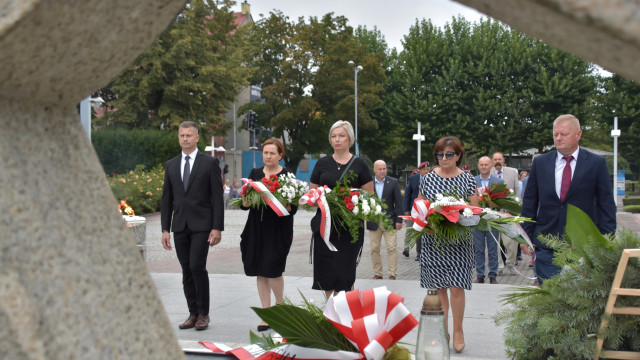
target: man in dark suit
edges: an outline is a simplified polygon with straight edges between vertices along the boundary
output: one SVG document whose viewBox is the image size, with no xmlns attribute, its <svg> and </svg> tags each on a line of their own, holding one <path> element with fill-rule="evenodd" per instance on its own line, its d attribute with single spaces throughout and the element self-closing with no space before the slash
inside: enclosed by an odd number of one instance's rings
<svg viewBox="0 0 640 360">
<path fill-rule="evenodd" d="M 477 278 L 476 283 L 484 283 L 485 277 L 485 248 L 487 251 L 489 273 L 488 273 L 490 284 L 498 284 L 496 277 L 498 272 L 499 261 L 498 256 L 498 243 L 500 234 L 497 230 L 489 231 L 481 231 L 476 229 L 472 229 L 474 244 L 475 261 Z M 503 183 L 503 180 L 491 175 L 492 161 L 488 156 L 483 156 L 478 161 L 478 169 L 480 173 L 475 178 L 479 194 L 483 188 L 490 188 L 491 184 L 495 184 Z"/>
<path fill-rule="evenodd" d="M 221 240 L 221 231 L 223 231 L 224 208 L 222 178 L 218 160 L 198 150 L 197 145 L 199 138 L 197 125 L 189 120 L 180 124 L 178 135 L 182 153 L 166 163 L 161 208 L 162 244 L 165 249 L 171 250 L 170 231 L 173 231 L 176 253 L 182 268 L 183 276 L 183 287 L 190 315 L 184 323 L 178 326 L 181 330 L 196 327 L 196 331 L 207 329 L 209 322 L 209 282 L 206 264 L 209 247 L 218 244 Z"/>
<path fill-rule="evenodd" d="M 567 217 L 567 206 L 571 204 L 581 209 L 591 218 L 603 234 L 616 232 L 616 208 L 607 164 L 604 158 L 578 147 L 581 133 L 579 120 L 574 115 L 562 115 L 555 119 L 553 126 L 553 137 L 556 150 L 537 157 L 533 163 L 523 201 L 522 216 L 534 219 L 536 223 L 524 222 L 523 227 L 534 244 L 536 257 L 534 268 L 540 282 L 557 274 L 561 269 L 552 263 L 554 251 L 538 240 L 538 235 L 548 235 L 561 236 L 565 229 Z M 530 247 L 522 245 L 522 250 L 527 254 L 533 253 Z"/>
<path fill-rule="evenodd" d="M 429 161 L 424 161 L 419 166 L 417 170 L 418 172 L 410 176 L 405 187 L 404 201 L 404 212 L 405 216 L 410 216 L 413 204 L 419 193 L 419 186 L 422 179 L 429 171 Z M 405 236 L 403 255 L 409 258 L 410 250 L 408 236 L 408 230 Z M 416 261 L 418 261 L 421 247 L 421 242 L 417 240 L 416 245 L 417 254 Z M 407 228 L 411 228 L 413 224 L 411 220 L 406 220 Z"/>
<path fill-rule="evenodd" d="M 402 216 L 402 198 L 399 185 L 397 179 L 387 176 L 387 170 L 386 163 L 382 160 L 378 160 L 374 162 L 374 174 L 375 172 L 374 187 L 375 191 L 378 197 L 387 204 L 386 215 L 395 227 L 395 230 L 387 230 L 382 225 L 367 221 L 367 227 L 371 244 L 371 254 L 372 262 L 375 274 L 374 279 L 382 279 L 382 264 L 380 250 L 382 236 L 384 236 L 388 257 L 388 271 L 389 279 L 395 280 L 397 276 L 397 243 L 396 230 L 402 229 L 402 219 L 398 216 Z"/>
</svg>

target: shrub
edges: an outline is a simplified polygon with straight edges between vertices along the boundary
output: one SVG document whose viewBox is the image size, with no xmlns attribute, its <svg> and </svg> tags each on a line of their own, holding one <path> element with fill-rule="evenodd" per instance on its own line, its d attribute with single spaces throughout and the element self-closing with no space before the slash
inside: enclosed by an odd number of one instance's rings
<svg viewBox="0 0 640 360">
<path fill-rule="evenodd" d="M 137 215 L 160 211 L 160 203 L 164 178 L 164 165 L 159 165 L 146 172 L 144 165 L 139 165 L 134 169 L 125 174 L 112 176 L 107 178 L 109 184 L 115 197 L 119 201 L 124 199 Z"/>
<path fill-rule="evenodd" d="M 548 246 L 555 249 L 554 263 L 562 268 L 559 274 L 545 281 L 541 287 L 519 288 L 517 292 L 505 296 L 506 301 L 512 305 L 502 309 L 494 318 L 498 325 L 506 325 L 504 335 L 507 354 L 510 358 L 523 359 L 594 359 L 597 350 L 596 341 L 615 273 L 623 250 L 640 247 L 640 238 L 628 230 L 622 230 L 614 236 L 603 237 L 586 214 L 570 206 L 565 239 L 541 238 Z M 635 316 L 613 315 L 605 332 L 603 349 L 640 352 L 640 324 Z M 621 287 L 640 289 L 640 264 L 637 258 L 630 258 Z M 616 307 L 640 307 L 640 297 L 617 297 Z"/>
<path fill-rule="evenodd" d="M 640 205 L 640 198 L 632 198 L 627 197 L 623 198 L 623 204 L 625 207 L 631 205 Z"/>
<path fill-rule="evenodd" d="M 623 211 L 633 213 L 640 213 L 640 205 L 629 205 L 623 207 Z"/>
<path fill-rule="evenodd" d="M 134 130 L 115 128 L 117 129 L 106 129 L 92 132 L 92 141 L 94 148 L 107 175 L 123 174 L 135 169 L 137 165 L 143 165 L 148 169 L 154 168 L 179 154 L 181 150 L 176 131 L 165 131 L 152 129 L 148 130 L 132 129 Z M 197 146 L 201 151 L 206 146 L 202 136 Z"/>
</svg>

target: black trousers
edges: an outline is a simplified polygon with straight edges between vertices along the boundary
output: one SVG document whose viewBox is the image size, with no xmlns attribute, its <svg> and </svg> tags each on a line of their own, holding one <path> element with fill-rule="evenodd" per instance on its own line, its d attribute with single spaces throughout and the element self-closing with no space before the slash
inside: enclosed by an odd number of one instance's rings
<svg viewBox="0 0 640 360">
<path fill-rule="evenodd" d="M 183 288 L 187 303 L 190 315 L 208 315 L 210 303 L 209 282 L 208 274 L 206 266 L 209 244 L 208 240 L 210 232 L 193 232 L 188 229 L 183 231 L 174 233 L 174 242 L 178 259 L 182 268 L 183 278 Z"/>
</svg>

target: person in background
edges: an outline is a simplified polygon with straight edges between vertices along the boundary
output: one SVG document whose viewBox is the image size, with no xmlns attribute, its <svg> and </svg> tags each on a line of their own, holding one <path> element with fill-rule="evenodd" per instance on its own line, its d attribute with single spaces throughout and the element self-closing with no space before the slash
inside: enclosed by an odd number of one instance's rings
<svg viewBox="0 0 640 360">
<path fill-rule="evenodd" d="M 385 202 L 387 206 L 386 211 L 386 215 L 395 228 L 395 230 L 388 230 L 383 227 L 382 223 L 378 224 L 367 221 L 366 227 L 369 231 L 369 236 L 371 244 L 371 256 L 374 272 L 374 279 L 383 279 L 382 274 L 383 270 L 380 252 L 381 242 L 382 237 L 384 236 L 388 259 L 388 274 L 390 280 L 396 280 L 397 274 L 397 243 L 396 230 L 402 229 L 402 218 L 399 217 L 403 214 L 402 201 L 402 197 L 397 179 L 387 176 L 387 170 L 386 163 L 382 160 L 378 160 L 374 162 L 374 170 L 375 176 L 374 183 L 375 191 L 379 199 Z"/>
<path fill-rule="evenodd" d="M 500 152 L 495 152 L 492 157 L 493 167 L 490 174 L 503 180 L 507 187 L 515 192 L 516 196 L 520 196 L 520 193 L 518 183 L 518 173 L 517 169 L 505 165 L 505 160 L 503 154 Z M 507 271 L 513 274 L 516 273 L 513 267 L 517 266 L 517 257 L 518 243 L 512 239 L 502 234 L 500 237 L 502 246 L 498 249 L 500 258 L 504 261 L 504 265 L 499 260 L 499 268 L 498 272 L 501 276 L 503 272 L 503 267 L 506 267 Z M 506 257 L 505 255 L 501 252 L 506 252 Z"/>
<path fill-rule="evenodd" d="M 444 311 L 445 324 L 448 324 L 448 315 L 450 306 L 453 319 L 453 347 L 456 352 L 461 352 L 465 346 L 463 327 L 465 304 L 465 290 L 471 290 L 472 280 L 472 269 L 475 263 L 473 241 L 470 230 L 465 240 L 458 243 L 449 242 L 438 246 L 435 237 L 426 233 L 421 237 L 422 247 L 420 255 L 421 275 L 421 287 L 436 290 Z M 453 192 L 458 198 L 465 199 L 473 206 L 478 206 L 478 196 L 476 190 L 476 183 L 473 176 L 463 171 L 459 167 L 464 154 L 464 149 L 459 139 L 451 136 L 438 139 L 433 150 L 434 159 L 439 166 L 424 176 L 420 185 L 419 199 L 433 200 L 438 195 Z"/>
<path fill-rule="evenodd" d="M 195 328 L 202 331 L 208 327 L 210 320 L 209 314 L 210 300 L 209 279 L 206 267 L 208 248 L 217 245 L 221 240 L 221 233 L 224 229 L 224 210 L 223 187 L 221 170 L 217 159 L 196 149 L 199 138 L 197 124 L 186 120 L 179 125 L 178 136 L 182 153 L 166 163 L 161 205 L 162 246 L 167 250 L 172 250 L 170 231 L 172 231 L 177 255 L 183 274 L 183 287 L 190 315 L 185 322 L 179 325 L 180 329 Z"/>
<path fill-rule="evenodd" d="M 239 197 L 239 193 L 238 190 L 239 189 L 236 178 L 233 178 L 233 180 L 231 184 L 231 198 L 233 198 L 234 199 Z"/>
<path fill-rule="evenodd" d="M 419 187 L 422 179 L 429 171 L 429 161 L 423 161 L 418 167 L 418 172 L 410 176 L 405 187 L 405 191 L 403 203 L 405 217 L 410 215 L 414 200 L 416 199 L 419 193 Z M 410 255 L 410 248 L 409 234 L 405 234 L 403 255 L 408 258 Z M 420 256 L 421 242 L 417 240 L 416 245 L 417 256 L 415 260 L 419 261 Z M 413 227 L 413 222 L 410 220 L 405 220 L 407 228 Z"/>
<path fill-rule="evenodd" d="M 241 236 L 240 248 L 244 267 L 244 271 L 247 276 L 256 276 L 258 293 L 263 308 L 269 308 L 271 304 L 271 293 L 274 294 L 276 306 L 282 303 L 284 292 L 284 279 L 282 275 L 285 270 L 287 257 L 292 244 L 294 217 L 298 207 L 288 203 L 286 207 L 290 215 L 281 217 L 268 206 L 264 205 L 254 208 L 246 197 L 241 207 L 242 210 L 249 210 L 247 221 Z M 267 139 L 262 145 L 263 167 L 251 169 L 248 179 L 258 182 L 262 179 L 274 176 L 286 175 L 290 172 L 280 165 L 279 161 L 284 157 L 284 147 L 281 141 L 277 139 Z M 270 328 L 263 320 L 257 327 L 257 331 L 264 331 Z"/>
<path fill-rule="evenodd" d="M 498 270 L 498 241 L 500 233 L 496 230 L 488 231 L 483 231 L 476 229 L 472 229 L 474 243 L 475 265 L 477 277 L 476 283 L 485 283 L 485 260 L 488 256 L 489 280 L 491 284 L 498 284 L 496 277 Z M 503 182 L 503 180 L 493 176 L 490 173 L 492 165 L 491 159 L 487 156 L 483 156 L 478 161 L 478 169 L 480 173 L 475 179 L 479 195 L 483 188 L 490 188 L 491 184 L 498 184 Z M 489 255 L 485 255 L 485 248 L 488 254 Z"/>
<path fill-rule="evenodd" d="M 568 205 L 576 206 L 587 214 L 595 224 L 602 234 L 614 233 L 616 229 L 616 207 L 608 167 L 604 158 L 579 147 L 579 143 L 582 133 L 579 120 L 574 115 L 566 114 L 555 118 L 553 125 L 553 138 L 556 149 L 536 158 L 532 165 L 523 201 L 522 216 L 530 218 L 535 221 L 521 224 L 534 245 L 534 249 L 523 245 L 521 250 L 529 256 L 535 251 L 536 260 L 534 264 L 534 270 L 540 283 L 559 273 L 561 269 L 553 263 L 554 251 L 539 240 L 538 235 L 562 236 L 565 230 Z"/>
<path fill-rule="evenodd" d="M 321 213 L 319 209 L 311 221 L 311 228 L 313 235 L 313 289 L 324 291 L 327 298 L 334 293 L 352 290 L 356 277 L 356 269 L 364 240 L 364 228 L 360 229 L 358 239 L 352 239 L 348 229 L 332 227 L 330 233 L 330 240 L 338 251 L 330 251 L 320 235 Z M 350 153 L 350 148 L 354 143 L 354 134 L 352 125 L 348 121 L 339 120 L 333 124 L 329 132 L 329 141 L 333 149 L 333 153 L 318 160 L 312 172 L 310 179 L 310 188 L 314 189 L 326 185 L 331 189 L 352 171 L 354 175 L 351 179 L 349 186 L 353 188 L 360 188 L 370 193 L 374 192 L 373 178 L 369 169 L 365 162 Z M 332 218 L 339 215 L 331 213 Z M 332 220 L 333 225 L 338 220 Z"/>
</svg>

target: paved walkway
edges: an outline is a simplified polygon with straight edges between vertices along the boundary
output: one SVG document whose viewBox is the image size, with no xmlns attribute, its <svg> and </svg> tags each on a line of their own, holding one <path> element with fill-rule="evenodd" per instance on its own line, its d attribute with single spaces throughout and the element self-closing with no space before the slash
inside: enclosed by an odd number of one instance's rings
<svg viewBox="0 0 640 360">
<path fill-rule="evenodd" d="M 227 210 L 225 214 L 225 229 L 221 244 L 210 249 L 207 266 L 211 281 L 211 310 L 212 322 L 209 329 L 199 332 L 192 330 L 178 330 L 176 326 L 186 318 L 186 305 L 182 291 L 180 267 L 174 251 L 165 251 L 160 244 L 161 232 L 158 213 L 147 215 L 146 243 L 147 247 L 146 259 L 148 268 L 156 285 L 170 321 L 176 330 L 176 335 L 183 345 L 199 340 L 224 343 L 232 347 L 249 344 L 249 330 L 254 330 L 260 319 L 250 310 L 250 306 L 260 306 L 254 279 L 244 275 L 239 247 L 240 236 L 246 220 L 247 212 L 236 210 Z M 452 353 L 452 359 L 507 359 L 504 350 L 503 329 L 495 325 L 491 317 L 505 305 L 501 301 L 501 296 L 514 291 L 517 286 L 531 285 L 533 274 L 526 257 L 518 265 L 518 271 L 523 275 L 505 274 L 498 276 L 499 285 L 473 284 L 473 289 L 466 292 L 466 304 L 464 326 L 467 348 L 462 354 Z M 415 259 L 415 250 L 408 259 L 402 256 L 402 244 L 398 243 L 398 280 L 374 280 L 368 238 L 366 234 L 362 258 L 357 270 L 356 288 L 363 289 L 384 286 L 404 297 L 406 306 L 418 318 L 423 299 L 427 292 L 419 286 L 419 266 Z M 309 262 L 310 231 L 309 223 L 313 213 L 300 210 L 295 216 L 294 240 L 288 259 L 285 275 L 285 293 L 295 304 L 301 301 L 300 292 L 320 305 L 324 300 L 321 292 L 311 290 L 312 276 L 312 266 Z M 640 234 L 640 215 L 618 212 L 618 228 L 627 228 Z M 402 340 L 409 344 L 415 344 L 417 327 Z M 386 252 L 383 245 L 383 265 L 386 272 Z M 404 237 L 404 229 L 398 235 L 399 240 Z"/>
</svg>

